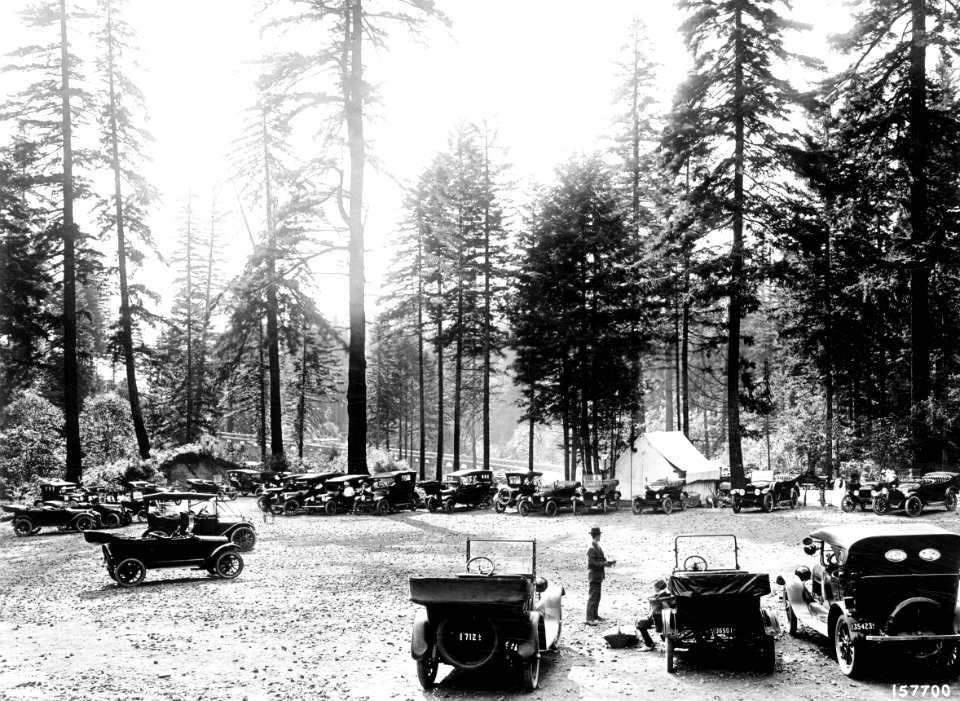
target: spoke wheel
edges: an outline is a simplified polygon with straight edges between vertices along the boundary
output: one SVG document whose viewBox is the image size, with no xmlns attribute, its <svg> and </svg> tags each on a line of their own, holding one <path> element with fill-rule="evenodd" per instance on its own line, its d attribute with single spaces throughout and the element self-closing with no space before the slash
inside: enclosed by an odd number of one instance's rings
<svg viewBox="0 0 960 701">
<path fill-rule="evenodd" d="M 886 514 L 889 510 L 889 502 L 887 497 L 880 495 L 875 498 L 873 502 L 873 509 L 876 514 L 881 515 Z"/>
<path fill-rule="evenodd" d="M 904 505 L 905 513 L 910 517 L 914 518 L 919 516 L 923 510 L 923 504 L 919 497 L 915 496 L 912 496 L 907 499 Z"/>
<path fill-rule="evenodd" d="M 431 646 L 426 655 L 421 659 L 417 661 L 417 674 L 419 682 L 424 690 L 430 690 L 434 686 L 438 670 L 439 662 L 435 646 Z"/>
<path fill-rule="evenodd" d="M 257 505 L 260 510 L 264 512 L 270 512 L 270 501 L 266 495 L 261 495 L 257 501 Z"/>
<path fill-rule="evenodd" d="M 662 511 L 667 515 L 669 515 L 673 512 L 674 506 L 672 499 L 668 497 L 665 497 L 661 504 Z"/>
<path fill-rule="evenodd" d="M 796 509 L 799 504 L 799 500 L 800 496 L 798 487 L 794 489 L 791 493 L 789 504 L 791 509 Z"/>
<path fill-rule="evenodd" d="M 552 517 L 557 515 L 558 511 L 558 504 L 554 501 L 548 501 L 545 507 L 545 511 L 546 515 Z"/>
<path fill-rule="evenodd" d="M 107 528 L 116 528 L 121 526 L 121 518 L 119 514 L 115 512 L 108 512 L 104 518 L 104 526 Z"/>
<path fill-rule="evenodd" d="M 119 563 L 115 569 L 115 578 L 119 585 L 126 587 L 134 587 L 141 583 L 145 577 L 146 569 L 143 562 L 135 558 L 127 558 Z"/>
<path fill-rule="evenodd" d="M 324 510 L 327 515 L 336 515 L 337 511 L 337 507 L 335 502 L 331 499 L 331 500 L 327 501 L 324 506 Z"/>
<path fill-rule="evenodd" d="M 298 501 L 294 499 L 291 499 L 285 502 L 283 510 L 285 515 L 292 515 L 297 513 L 300 509 L 300 505 Z"/>
<path fill-rule="evenodd" d="M 444 505 L 444 509 L 447 514 L 452 514 L 455 508 L 455 504 L 453 499 L 449 499 Z"/>
<path fill-rule="evenodd" d="M 386 515 L 390 513 L 390 505 L 385 498 L 377 502 L 376 509 L 376 513 L 379 515 Z"/>
<path fill-rule="evenodd" d="M 429 497 L 427 500 L 427 507 L 430 512 L 434 513 L 438 510 L 439 506 L 439 502 L 437 497 Z"/>
<path fill-rule="evenodd" d="M 946 494 L 945 503 L 945 507 L 947 511 L 952 511 L 956 510 L 958 501 L 957 494 L 952 489 Z"/>
<path fill-rule="evenodd" d="M 227 579 L 234 579 L 243 571 L 244 564 L 242 557 L 239 553 L 231 551 L 224 551 L 216 559 L 214 563 L 213 568 L 217 576 Z"/>
<path fill-rule="evenodd" d="M 848 513 L 854 512 L 856 508 L 856 504 L 852 496 L 848 495 L 842 498 L 841 504 L 841 508 L 843 512 Z"/>
<path fill-rule="evenodd" d="M 535 635 L 534 656 L 529 661 L 522 661 L 521 668 L 521 685 L 523 693 L 528 693 L 537 689 L 539 684 L 540 660 L 539 648 L 540 650 L 539 632 Z"/>
<path fill-rule="evenodd" d="M 636 515 L 641 515 L 643 506 L 642 500 L 638 497 L 633 499 L 631 504 L 633 513 Z"/>
<path fill-rule="evenodd" d="M 33 523 L 27 518 L 19 518 L 13 521 L 13 528 L 16 535 L 20 537 L 24 537 L 30 535 L 33 530 Z"/>
<path fill-rule="evenodd" d="M 774 505 L 774 499 L 773 494 L 769 492 L 763 496 L 761 507 L 762 511 L 766 513 L 772 512 Z"/>
<path fill-rule="evenodd" d="M 618 511 L 620 507 L 620 503 L 619 499 L 612 498 L 607 501 L 608 508 L 614 511 Z"/>
<path fill-rule="evenodd" d="M 853 642 L 847 618 L 841 615 L 836 622 L 834 639 L 836 655 L 841 672 L 852 678 L 862 675 L 864 664 L 862 657 L 863 649 L 862 645 Z"/>
<path fill-rule="evenodd" d="M 518 506 L 518 511 L 521 516 L 525 517 L 529 515 L 531 511 L 531 507 L 528 501 L 522 501 Z"/>
<path fill-rule="evenodd" d="M 238 549 L 244 552 L 252 550 L 255 546 L 257 538 L 255 531 L 251 527 L 245 526 L 240 526 L 232 534 L 231 539 L 233 543 L 237 545 Z"/>
<path fill-rule="evenodd" d="M 742 504 L 739 499 L 735 499 L 732 504 L 732 509 L 734 513 L 740 513 L 742 509 Z"/>
<path fill-rule="evenodd" d="M 492 496 L 488 495 L 483 497 L 480 506 L 483 509 L 489 509 L 493 506 L 494 502 Z"/>
<path fill-rule="evenodd" d="M 502 501 L 499 500 L 495 502 L 494 507 L 496 513 L 504 513 L 507 507 L 507 505 Z"/>
<path fill-rule="evenodd" d="M 79 517 L 76 522 L 76 528 L 80 531 L 84 531 L 92 529 L 95 525 L 93 519 L 90 517 L 85 515 Z"/>
</svg>

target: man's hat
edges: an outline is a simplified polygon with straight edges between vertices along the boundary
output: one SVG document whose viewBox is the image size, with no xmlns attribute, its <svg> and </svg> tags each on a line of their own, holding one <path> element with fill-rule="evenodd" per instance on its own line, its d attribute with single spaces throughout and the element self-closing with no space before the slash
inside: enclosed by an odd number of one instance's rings
<svg viewBox="0 0 960 701">
<path fill-rule="evenodd" d="M 601 533 L 601 529 L 597 526 L 595 526 L 591 528 L 590 533 L 591 536 L 600 535 Z"/>
</svg>

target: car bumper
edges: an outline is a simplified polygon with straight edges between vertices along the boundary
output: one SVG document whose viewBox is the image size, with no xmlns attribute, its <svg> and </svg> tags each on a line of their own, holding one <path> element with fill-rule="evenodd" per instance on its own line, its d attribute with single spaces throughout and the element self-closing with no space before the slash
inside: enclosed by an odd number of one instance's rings
<svg viewBox="0 0 960 701">
<path fill-rule="evenodd" d="M 905 634 L 903 635 L 865 635 L 862 639 L 869 642 L 888 643 L 899 643 L 925 641 L 939 641 L 960 640 L 960 634 L 942 634 L 938 635 L 930 634 Z"/>
</svg>

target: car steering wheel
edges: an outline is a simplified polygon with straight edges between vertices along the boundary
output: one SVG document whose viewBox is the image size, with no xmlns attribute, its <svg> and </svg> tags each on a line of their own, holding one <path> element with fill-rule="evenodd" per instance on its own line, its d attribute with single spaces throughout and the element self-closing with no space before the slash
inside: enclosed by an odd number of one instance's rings
<svg viewBox="0 0 960 701">
<path fill-rule="evenodd" d="M 703 571 L 709 568 L 704 557 L 697 555 L 687 557 L 684 561 L 683 566 L 684 571 Z"/>
<path fill-rule="evenodd" d="M 472 563 L 477 563 L 477 574 L 488 576 L 492 575 L 496 569 L 496 565 L 490 558 L 483 556 L 478 556 L 470 559 L 466 564 L 466 568 L 468 572 L 471 572 L 470 567 Z"/>
</svg>

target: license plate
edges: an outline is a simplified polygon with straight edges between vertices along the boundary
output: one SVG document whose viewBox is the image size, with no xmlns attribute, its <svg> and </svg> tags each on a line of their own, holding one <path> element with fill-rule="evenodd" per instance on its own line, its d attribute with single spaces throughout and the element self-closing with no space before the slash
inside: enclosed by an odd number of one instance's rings
<svg viewBox="0 0 960 701">
<path fill-rule="evenodd" d="M 856 632 L 865 631 L 871 631 L 875 629 L 874 624 L 870 623 L 863 623 L 851 622 L 850 625 L 851 630 Z"/>
<path fill-rule="evenodd" d="M 736 635 L 736 629 L 732 627 L 719 627 L 717 628 L 713 628 L 711 629 L 714 634 L 723 635 Z"/>
</svg>

